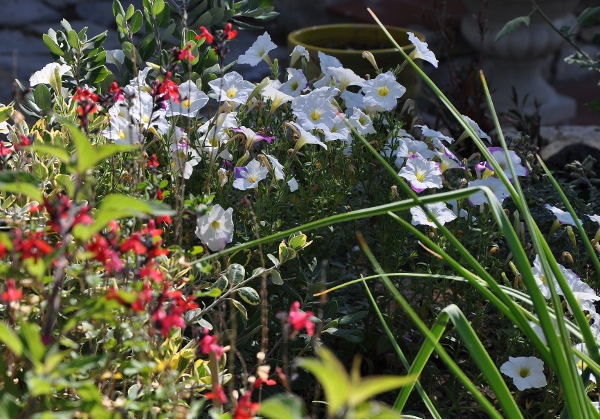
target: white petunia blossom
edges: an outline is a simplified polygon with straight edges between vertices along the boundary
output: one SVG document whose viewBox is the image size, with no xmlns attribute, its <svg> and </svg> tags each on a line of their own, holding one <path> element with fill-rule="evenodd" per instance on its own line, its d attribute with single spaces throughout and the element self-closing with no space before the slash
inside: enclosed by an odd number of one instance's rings
<svg viewBox="0 0 600 419">
<path fill-rule="evenodd" d="M 405 166 L 400 170 L 399 175 L 404 178 L 409 182 L 411 187 L 415 192 L 419 193 L 428 188 L 442 188 L 442 184 L 441 171 L 438 164 L 435 162 L 430 161 L 417 154 L 414 154 L 408 158 Z"/>
<path fill-rule="evenodd" d="M 229 208 L 225 211 L 219 204 L 215 204 L 209 213 L 198 218 L 197 223 L 197 228 L 195 233 L 198 238 L 213 251 L 219 251 L 224 249 L 226 245 L 233 240 L 234 226 L 232 218 L 233 208 Z"/>
<path fill-rule="evenodd" d="M 456 214 L 452 210 L 448 208 L 444 202 L 440 202 L 432 204 L 427 204 L 426 207 L 440 224 L 443 225 L 447 222 L 452 221 L 457 218 Z M 426 225 L 437 228 L 437 225 L 428 217 L 423 209 L 417 206 L 410 209 L 412 217 L 411 225 Z"/>
<path fill-rule="evenodd" d="M 500 147 L 489 147 L 488 149 L 494 158 L 509 180 L 512 182 L 513 179 L 510 171 L 509 164 L 503 149 Z M 508 154 L 517 176 L 525 176 L 529 174 L 529 170 L 521 164 L 521 158 L 512 150 L 508 150 Z M 485 165 L 491 170 L 494 170 L 489 162 Z"/>
<path fill-rule="evenodd" d="M 297 190 L 299 186 L 297 181 L 294 177 L 287 182 L 291 192 L 295 192 Z"/>
<path fill-rule="evenodd" d="M 120 49 L 117 49 L 113 50 L 107 50 L 106 53 L 106 63 L 109 64 L 113 64 L 119 68 L 120 69 L 122 64 L 123 64 L 125 59 L 125 55 L 123 51 Z"/>
<path fill-rule="evenodd" d="M 365 95 L 364 102 L 367 106 L 380 106 L 387 111 L 391 111 L 396 107 L 398 98 L 404 95 L 406 91 L 406 88 L 396 81 L 396 77 L 389 70 L 388 72 L 380 74 L 375 78 L 364 82 L 362 90 Z"/>
<path fill-rule="evenodd" d="M 54 62 L 46 65 L 40 70 L 36 72 L 30 77 L 29 81 L 31 87 L 35 86 L 39 84 L 50 84 L 56 92 L 58 84 L 57 74 L 59 78 L 66 74 L 70 74 L 71 70 L 70 66 L 66 64 L 59 64 Z"/>
<path fill-rule="evenodd" d="M 298 45 L 296 46 L 295 46 L 290 55 L 289 65 L 292 66 L 296 63 L 296 61 L 302 57 L 307 61 L 309 61 L 309 53 L 304 46 Z"/>
<path fill-rule="evenodd" d="M 268 59 L 268 53 L 273 49 L 277 48 L 277 45 L 271 41 L 270 35 L 266 32 L 262 35 L 260 35 L 250 48 L 242 55 L 238 59 L 238 64 L 248 64 L 252 66 L 256 66 L 259 62 L 265 59 Z"/>
<path fill-rule="evenodd" d="M 245 190 L 255 188 L 261 180 L 265 179 L 268 173 L 268 168 L 260 164 L 260 162 L 255 159 L 250 162 L 244 167 L 237 167 L 234 169 L 235 177 L 233 187 L 240 190 Z"/>
<path fill-rule="evenodd" d="M 541 388 L 547 385 L 547 382 L 543 370 L 544 366 L 543 361 L 535 357 L 509 357 L 509 361 L 505 362 L 500 368 L 500 372 L 512 378 L 516 387 L 521 391 L 531 388 Z"/>
<path fill-rule="evenodd" d="M 203 92 L 199 90 L 194 82 L 189 80 L 180 85 L 178 89 L 180 102 L 170 101 L 169 116 L 174 115 L 180 115 L 188 117 L 195 117 L 200 109 L 201 109 L 208 103 L 208 96 Z"/>
<path fill-rule="evenodd" d="M 307 88 L 309 84 L 305 76 L 302 71 L 298 69 L 288 68 L 287 71 L 288 75 L 287 81 L 282 84 L 279 90 L 283 93 L 293 97 L 297 97 L 301 95 L 303 91 Z"/>
<path fill-rule="evenodd" d="M 254 89 L 255 85 L 250 82 L 245 80 L 239 73 L 233 71 L 226 74 L 221 78 L 218 78 L 208 83 L 211 88 L 217 95 L 217 101 L 225 101 L 232 102 L 236 104 L 245 104 L 250 94 Z"/>
<path fill-rule="evenodd" d="M 463 115 L 461 115 L 463 119 L 477 134 L 481 139 L 485 139 L 489 142 L 491 143 L 491 137 L 482 130 L 477 123 L 467 116 Z M 465 133 L 461 138 L 468 136 L 465 131 Z"/>
<path fill-rule="evenodd" d="M 352 127 L 354 127 L 359 134 L 364 135 L 371 134 L 376 132 L 373 126 L 373 123 L 370 117 L 361 110 L 355 107 L 352 115 L 349 119 L 349 122 Z"/>
<path fill-rule="evenodd" d="M 320 141 L 316 136 L 302 128 L 301 126 L 293 122 L 289 122 L 290 126 L 295 130 L 298 136 L 294 149 L 294 153 L 301 149 L 304 145 L 309 144 L 314 144 L 322 146 L 323 148 L 327 150 L 327 145 Z"/>
<path fill-rule="evenodd" d="M 545 204 L 544 207 L 552 212 L 557 218 L 560 224 L 570 224 L 568 225 L 576 226 L 575 222 L 571 214 L 556 207 L 552 206 L 548 204 Z M 579 219 L 577 220 L 581 223 L 583 222 Z"/>
<path fill-rule="evenodd" d="M 485 178 L 476 180 L 469 182 L 469 186 L 485 186 L 492 190 L 492 191 L 501 204 L 510 194 L 508 190 L 504 184 L 501 180 L 495 177 L 490 177 Z M 483 204 L 488 203 L 488 199 L 482 190 L 478 190 L 478 191 L 469 196 L 468 200 L 470 204 L 474 206 Z"/>
<path fill-rule="evenodd" d="M 411 32 L 407 32 L 409 41 L 415 46 L 415 50 L 411 54 L 411 58 L 419 58 L 428 62 L 432 64 L 436 69 L 438 66 L 438 61 L 433 52 L 429 50 L 427 43 L 420 40 Z"/>
<path fill-rule="evenodd" d="M 424 137 L 429 138 L 433 138 L 445 141 L 449 143 L 453 143 L 454 139 L 441 133 L 441 132 L 431 129 L 425 125 L 415 125 L 415 127 L 421 128 L 421 132 Z"/>
<path fill-rule="evenodd" d="M 341 67 L 327 67 L 327 73 L 334 77 L 338 83 L 338 87 L 341 92 L 345 91 L 348 86 L 362 86 L 365 81 L 364 79 L 357 75 L 350 69 L 345 68 Z"/>
</svg>

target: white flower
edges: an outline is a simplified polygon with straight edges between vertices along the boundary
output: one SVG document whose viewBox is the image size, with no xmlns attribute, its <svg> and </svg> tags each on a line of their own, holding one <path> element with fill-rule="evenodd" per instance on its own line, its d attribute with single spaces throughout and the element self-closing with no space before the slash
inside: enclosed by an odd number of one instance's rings
<svg viewBox="0 0 600 419">
<path fill-rule="evenodd" d="M 296 192 L 294 191 L 298 190 L 298 183 L 295 178 L 291 178 L 287 183 L 289 187 L 291 192 Z"/>
<path fill-rule="evenodd" d="M 234 169 L 235 177 L 233 187 L 240 190 L 245 190 L 255 188 L 261 180 L 265 179 L 268 173 L 268 168 L 261 165 L 259 161 L 255 159 L 248 163 L 246 166 L 241 168 L 237 167 Z"/>
<path fill-rule="evenodd" d="M 301 95 L 303 91 L 307 88 L 309 84 L 307 80 L 302 71 L 298 69 L 287 68 L 288 78 L 286 82 L 281 85 L 280 91 L 288 95 L 293 97 L 297 97 Z"/>
<path fill-rule="evenodd" d="M 190 179 L 194 167 L 202 160 L 198 154 L 194 149 L 190 147 L 184 132 L 182 128 L 176 127 L 171 138 L 172 143 L 170 147 L 172 155 L 172 170 L 179 173 L 184 179 Z"/>
<path fill-rule="evenodd" d="M 261 96 L 266 99 L 270 99 L 271 101 L 270 113 L 272 114 L 276 109 L 284 103 L 288 102 L 293 100 L 293 96 L 287 94 L 283 92 L 277 88 L 273 84 L 269 84 L 261 91 Z"/>
<path fill-rule="evenodd" d="M 548 280 L 543 271 L 542 268 L 541 262 L 537 254 L 533 263 L 532 272 L 538 286 L 543 296 L 547 299 L 549 299 L 551 295 L 550 290 L 548 286 Z M 558 292 L 559 288 L 555 278 L 552 276 L 552 282 L 557 290 Z"/>
<path fill-rule="evenodd" d="M 504 172 L 509 180 L 512 181 L 512 175 L 510 171 L 509 164 L 503 149 L 500 147 L 489 147 L 488 149 L 500 167 Z M 512 150 L 508 150 L 508 153 L 516 174 L 518 176 L 525 176 L 529 174 L 529 170 L 521 164 L 521 158 Z M 491 170 L 494 170 L 489 162 L 485 165 Z"/>
<path fill-rule="evenodd" d="M 238 64 L 248 64 L 252 66 L 256 66 L 260 61 L 268 57 L 268 53 L 274 49 L 278 46 L 272 42 L 269 34 L 266 32 L 262 35 L 260 35 L 250 48 L 246 52 L 238 58 Z"/>
<path fill-rule="evenodd" d="M 302 57 L 304 57 L 306 61 L 309 61 L 309 53 L 304 46 L 298 45 L 296 46 L 295 46 L 291 54 L 290 55 L 289 65 L 290 67 L 294 65 L 296 61 Z"/>
<path fill-rule="evenodd" d="M 442 225 L 457 218 L 456 214 L 452 210 L 448 208 L 444 202 L 440 202 L 432 204 L 427 204 L 426 206 L 438 222 Z M 423 209 L 417 206 L 410 209 L 412 217 L 411 225 L 426 225 L 437 228 L 437 225 L 428 217 Z"/>
<path fill-rule="evenodd" d="M 298 124 L 307 130 L 318 128 L 325 129 L 333 123 L 336 113 L 331 102 L 334 95 L 338 90 L 334 88 L 324 87 L 312 91 L 308 94 L 294 98 L 292 102 L 292 107 L 293 113 L 296 117 Z"/>
<path fill-rule="evenodd" d="M 368 135 L 366 134 L 376 133 L 371 118 L 361 110 L 355 107 L 352 115 L 349 120 L 350 125 L 355 128 L 358 133 L 362 135 Z"/>
<path fill-rule="evenodd" d="M 245 104 L 250 94 L 253 90 L 255 86 L 251 82 L 244 80 L 240 74 L 234 71 L 226 74 L 221 78 L 216 79 L 208 83 L 217 95 L 217 101 L 228 101 L 240 104 Z"/>
<path fill-rule="evenodd" d="M 409 138 L 398 138 L 398 148 L 396 149 L 396 153 L 397 157 L 402 157 L 406 158 L 411 156 L 417 154 L 426 159 L 430 159 L 434 157 L 434 152 L 428 148 L 428 146 L 425 142 L 421 141 L 413 140 Z"/>
<path fill-rule="evenodd" d="M 364 79 L 357 75 L 350 69 L 345 68 L 341 67 L 327 67 L 327 73 L 334 77 L 338 83 L 338 87 L 341 92 L 345 91 L 348 86 L 362 86 L 365 81 Z"/>
<path fill-rule="evenodd" d="M 509 361 L 505 362 L 500 368 L 500 372 L 512 378 L 515 385 L 520 391 L 531 388 L 540 388 L 547 385 L 546 379 L 543 370 L 544 366 L 543 361 L 535 357 L 509 357 Z"/>
<path fill-rule="evenodd" d="M 436 58 L 434 53 L 428 49 L 428 44 L 420 40 L 411 32 L 407 32 L 409 41 L 415 46 L 415 50 L 411 54 L 412 58 L 419 58 L 429 62 L 435 67 L 438 68 L 438 61 Z"/>
<path fill-rule="evenodd" d="M 110 63 L 116 65 L 119 69 L 121 66 L 124 62 L 125 57 L 124 52 L 120 49 L 117 49 L 113 50 L 107 50 L 106 53 L 106 63 L 108 64 Z"/>
<path fill-rule="evenodd" d="M 482 139 L 487 139 L 491 144 L 491 137 L 484 132 L 478 125 L 477 123 L 470 118 L 464 115 L 461 115 L 463 119 L 475 132 Z M 465 136 L 466 133 L 462 135 Z"/>
<path fill-rule="evenodd" d="M 323 129 L 324 138 L 326 142 L 336 140 L 340 140 L 346 142 L 350 141 L 351 132 L 346 122 L 345 118 L 337 114 L 333 121 L 333 125 L 330 125 L 329 129 Z"/>
<path fill-rule="evenodd" d="M 327 146 L 322 142 L 314 135 L 304 129 L 296 123 L 290 122 L 289 124 L 295 129 L 298 135 L 297 141 L 294 149 L 294 153 L 295 153 L 306 144 L 314 144 L 322 146 L 323 148 L 327 150 Z"/>
<path fill-rule="evenodd" d="M 415 125 L 415 127 L 417 127 L 421 128 L 421 132 L 424 137 L 429 138 L 434 138 L 442 140 L 451 143 L 455 140 L 454 139 L 450 137 L 445 135 L 440 132 L 429 128 L 425 125 Z"/>
<path fill-rule="evenodd" d="M 197 228 L 195 233 L 198 238 L 213 251 L 219 251 L 225 248 L 226 244 L 230 243 L 233 239 L 234 227 L 232 216 L 233 209 L 229 208 L 225 211 L 219 204 L 215 204 L 209 213 L 198 218 L 197 223 Z"/>
<path fill-rule="evenodd" d="M 464 166 L 454 154 L 445 147 L 440 150 L 435 150 L 434 153 L 440 160 L 440 168 L 443 174 L 446 170 L 453 169 L 464 169 Z"/>
<path fill-rule="evenodd" d="M 71 67 L 66 64 L 59 64 L 54 62 L 46 65 L 40 70 L 36 72 L 30 77 L 29 82 L 32 87 L 39 84 L 49 84 L 56 90 L 58 85 L 56 76 L 62 77 L 64 75 L 71 72 Z"/>
<path fill-rule="evenodd" d="M 188 80 L 180 85 L 178 89 L 179 91 L 179 95 L 180 103 L 171 100 L 169 103 L 170 104 L 169 115 L 180 115 L 188 117 L 195 117 L 200 109 L 201 109 L 208 103 L 208 96 L 197 88 L 196 84 L 190 80 Z"/>
<path fill-rule="evenodd" d="M 577 367 L 580 373 L 584 373 L 582 372 L 589 366 L 582 360 L 576 355 L 574 355 Z M 586 345 L 583 343 L 578 343 L 572 348 L 576 349 L 586 355 L 589 355 L 588 352 Z M 589 378 L 592 382 L 596 383 L 596 379 L 595 374 L 590 374 Z"/>
<path fill-rule="evenodd" d="M 436 162 L 429 161 L 416 153 L 408 158 L 405 166 L 400 170 L 399 175 L 409 181 L 411 187 L 415 192 L 419 193 L 428 188 L 442 188 L 441 170 Z"/>
<path fill-rule="evenodd" d="M 322 73 L 327 74 L 328 74 L 327 69 L 328 68 L 336 68 L 343 67 L 342 63 L 336 58 L 332 56 L 326 54 L 320 51 L 318 51 L 318 56 L 320 63 L 320 68 Z"/>
<path fill-rule="evenodd" d="M 104 131 L 102 133 L 105 137 L 114 140 L 115 144 L 128 145 L 141 143 L 143 139 L 143 136 L 139 129 L 138 125 L 132 122 L 131 120 L 124 117 L 111 115 L 109 127 Z"/>
<path fill-rule="evenodd" d="M 573 226 L 576 226 L 575 222 L 571 214 L 556 207 L 552 206 L 548 204 L 545 204 L 544 207 L 552 212 L 557 218 L 560 224 L 569 224 Z M 581 223 L 583 222 L 579 219 L 577 220 Z"/>
<path fill-rule="evenodd" d="M 504 199 L 510 196 L 510 194 L 508 190 L 501 180 L 495 177 L 486 177 L 488 178 L 480 179 L 469 182 L 469 186 L 486 186 L 491 189 L 500 203 L 504 202 Z M 487 197 L 482 190 L 478 190 L 478 191 L 469 196 L 468 200 L 471 205 L 480 205 L 489 202 Z"/>
<path fill-rule="evenodd" d="M 600 215 L 588 215 L 589 218 L 593 221 L 599 224 L 600 224 Z"/>
<path fill-rule="evenodd" d="M 264 153 L 263 153 L 268 159 L 271 164 L 272 165 L 275 177 L 278 180 L 283 180 L 285 177 L 284 170 L 284 166 L 274 157 L 268 154 Z"/>
<path fill-rule="evenodd" d="M 406 88 L 396 81 L 396 77 L 389 70 L 388 72 L 380 74 L 375 78 L 364 82 L 362 89 L 365 95 L 364 102 L 367 106 L 380 106 L 387 111 L 391 111 L 396 107 L 398 98 L 400 98 L 406 92 Z"/>
</svg>

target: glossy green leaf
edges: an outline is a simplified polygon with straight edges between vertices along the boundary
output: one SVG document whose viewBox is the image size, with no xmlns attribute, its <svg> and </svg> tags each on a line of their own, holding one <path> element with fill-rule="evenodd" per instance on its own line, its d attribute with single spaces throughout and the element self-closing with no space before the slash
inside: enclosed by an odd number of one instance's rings
<svg viewBox="0 0 600 419">
<path fill-rule="evenodd" d="M 14 112 L 14 107 L 12 106 L 4 106 L 0 107 L 0 123 L 6 121 L 11 117 Z"/>
<path fill-rule="evenodd" d="M 260 304 L 260 298 L 258 292 L 254 289 L 250 287 L 242 287 L 237 290 L 238 295 L 247 303 L 251 305 L 256 305 Z"/>
<path fill-rule="evenodd" d="M 136 10 L 134 14 L 133 15 L 131 22 L 131 30 L 133 34 L 137 33 L 141 28 L 143 24 L 143 16 L 140 10 Z"/>
<path fill-rule="evenodd" d="M 73 48 L 77 50 L 79 49 L 79 38 L 77 33 L 75 30 L 71 29 L 72 30 L 68 31 L 67 38 L 69 45 Z"/>
<path fill-rule="evenodd" d="M 245 270 L 243 266 L 239 264 L 235 263 L 231 265 L 230 265 L 227 271 L 227 276 L 233 285 L 235 285 L 244 280 L 245 274 Z"/>
<path fill-rule="evenodd" d="M 33 360 L 40 361 L 43 359 L 46 351 L 45 345 L 43 343 L 41 339 L 41 335 L 40 330 L 38 325 L 27 322 L 20 322 L 20 333 Z"/>
<path fill-rule="evenodd" d="M 132 17 L 135 11 L 135 8 L 133 4 L 130 4 L 125 14 L 125 19 L 128 20 Z"/>
<path fill-rule="evenodd" d="M 289 246 L 295 250 L 298 250 L 304 247 L 307 241 L 307 236 L 304 234 L 299 234 L 289 239 Z"/>
<path fill-rule="evenodd" d="M 155 16 L 162 12 L 165 6 L 164 0 L 154 0 L 154 2 L 151 9 L 152 14 Z"/>
<path fill-rule="evenodd" d="M 14 353 L 17 357 L 21 357 L 23 352 L 23 345 L 19 337 L 13 329 L 4 322 L 0 322 L 0 341 L 4 343 L 10 351 Z"/>
<path fill-rule="evenodd" d="M 52 53 L 59 56 L 64 56 L 65 53 L 61 50 L 57 43 L 49 36 L 47 34 L 43 34 L 43 41 L 50 51 Z"/>
<path fill-rule="evenodd" d="M 278 285 L 283 285 L 284 282 L 279 271 L 275 269 L 273 270 L 272 270 L 270 275 L 271 281 L 273 284 Z"/>
<path fill-rule="evenodd" d="M 587 7 L 577 18 L 577 23 L 583 27 L 595 25 L 596 23 L 600 21 L 600 7 Z"/>
<path fill-rule="evenodd" d="M 51 108 L 52 105 L 51 100 L 51 94 L 49 88 L 44 84 L 42 83 L 37 85 L 34 91 L 34 99 L 36 104 L 40 109 L 45 110 Z"/>
</svg>

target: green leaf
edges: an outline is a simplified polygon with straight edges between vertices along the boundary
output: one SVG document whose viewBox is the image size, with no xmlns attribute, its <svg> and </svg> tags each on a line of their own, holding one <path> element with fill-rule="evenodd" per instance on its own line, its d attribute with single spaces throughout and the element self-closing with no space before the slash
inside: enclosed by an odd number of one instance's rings
<svg viewBox="0 0 600 419">
<path fill-rule="evenodd" d="M 164 0 L 154 0 L 154 5 L 153 3 L 151 11 L 154 16 L 155 16 L 162 12 L 165 6 Z"/>
<path fill-rule="evenodd" d="M 130 4 L 125 14 L 125 19 L 128 20 L 132 17 L 135 11 L 134 5 L 132 4 Z"/>
<path fill-rule="evenodd" d="M 71 156 L 68 151 L 63 148 L 50 145 L 40 144 L 34 144 L 34 149 L 36 152 L 48 155 L 55 157 L 60 161 L 66 165 L 69 165 L 71 162 Z"/>
<path fill-rule="evenodd" d="M 5 323 L 0 321 L 0 341 L 4 343 L 10 351 L 14 353 L 17 357 L 21 357 L 23 352 L 23 345 L 19 337 L 12 328 Z"/>
<path fill-rule="evenodd" d="M 245 270 L 243 266 L 239 264 L 235 263 L 231 265 L 230 265 L 227 271 L 227 276 L 231 283 L 235 285 L 244 280 L 245 274 Z"/>
<path fill-rule="evenodd" d="M 254 289 L 250 287 L 242 287 L 237 290 L 237 291 L 240 297 L 247 303 L 251 305 L 256 305 L 260 304 L 260 298 L 258 292 Z"/>
<path fill-rule="evenodd" d="M 134 34 L 138 32 L 141 28 L 143 24 L 143 16 L 140 10 L 136 10 L 131 21 L 131 30 Z"/>
<path fill-rule="evenodd" d="M 35 186 L 27 183 L 19 182 L 15 182 L 13 183 L 0 183 L 0 191 L 9 192 L 17 195 L 21 195 L 26 196 L 36 201 L 41 202 L 43 201 L 43 195 L 41 191 Z"/>
<path fill-rule="evenodd" d="M 116 18 L 117 15 L 123 15 L 126 13 L 125 12 L 119 0 L 113 0 L 112 7 L 113 14 Z"/>
<path fill-rule="evenodd" d="M 349 394 L 348 401 L 348 405 L 354 407 L 376 395 L 402 387 L 415 382 L 418 376 L 414 375 L 412 376 L 371 376 L 363 378 L 358 383 L 353 381 L 352 390 Z"/>
<path fill-rule="evenodd" d="M 36 178 L 30 173 L 24 172 L 8 172 L 0 172 L 0 183 L 28 183 L 32 185 L 37 186 L 38 182 Z"/>
<path fill-rule="evenodd" d="M 271 282 L 276 285 L 283 285 L 284 282 L 279 271 L 275 269 L 276 270 L 272 270 L 271 272 L 270 279 L 271 277 Z"/>
<path fill-rule="evenodd" d="M 595 24 L 599 21 L 600 11 L 600 7 L 588 7 L 579 15 L 577 19 L 577 23 L 582 27 L 591 26 Z"/>
<path fill-rule="evenodd" d="M 259 415 L 269 419 L 303 419 L 303 413 L 304 409 L 302 400 L 297 396 L 289 394 L 278 394 L 263 401 L 260 405 Z"/>
<path fill-rule="evenodd" d="M 0 123 L 6 121 L 11 117 L 14 112 L 14 110 L 13 106 L 4 106 L 0 107 Z"/>
<path fill-rule="evenodd" d="M 72 29 L 68 32 L 68 34 L 67 39 L 70 46 L 78 51 L 79 47 L 79 38 L 76 31 Z"/>
<path fill-rule="evenodd" d="M 368 315 L 368 311 L 364 310 L 363 311 L 359 311 L 354 313 L 349 314 L 340 318 L 339 320 L 339 324 L 342 325 L 347 325 L 355 323 L 360 320 L 364 318 Z"/>
<path fill-rule="evenodd" d="M 497 42 L 504 37 L 517 29 L 522 25 L 529 26 L 530 20 L 529 16 L 521 16 L 507 22 L 504 26 L 498 33 L 495 38 L 495 42 Z"/>
<path fill-rule="evenodd" d="M 41 361 L 44 357 L 46 350 L 41 338 L 40 330 L 38 325 L 27 322 L 20 322 L 20 333 L 24 340 L 26 344 L 28 350 L 32 357 L 36 361 Z"/>
<path fill-rule="evenodd" d="M 43 41 L 50 51 L 52 53 L 59 56 L 64 56 L 65 53 L 61 50 L 57 43 L 49 36 L 47 34 L 43 34 Z"/>
<path fill-rule="evenodd" d="M 31 396 L 36 397 L 44 395 L 49 395 L 54 393 L 51 383 L 47 380 L 43 378 L 34 376 L 27 380 L 30 391 Z"/>
<path fill-rule="evenodd" d="M 217 281 L 213 284 L 211 288 L 220 290 L 221 292 L 227 289 L 229 283 L 227 278 L 225 275 L 221 275 Z"/>
<path fill-rule="evenodd" d="M 36 104 L 40 109 L 45 110 L 51 108 L 51 94 L 49 88 L 44 84 L 42 83 L 37 85 L 34 91 L 34 99 Z"/>
<path fill-rule="evenodd" d="M 309 358 L 300 358 L 295 361 L 299 366 L 314 375 L 321 385 L 325 394 L 327 402 L 327 410 L 330 417 L 335 417 L 337 413 L 346 403 L 352 390 L 350 383 L 350 378 L 344 367 L 341 363 L 333 354 L 333 353 L 323 346 L 320 346 L 318 351 L 319 359 Z"/>
<path fill-rule="evenodd" d="M 248 315 L 245 306 L 238 301 L 234 299 L 230 299 L 230 300 L 236 309 L 243 315 L 245 319 L 248 319 Z"/>
<path fill-rule="evenodd" d="M 91 82 L 89 83 L 96 84 L 101 82 L 104 80 L 111 74 L 107 67 L 103 65 L 92 68 L 88 71 L 85 76 L 86 81 Z"/>
<path fill-rule="evenodd" d="M 281 265 L 287 261 L 294 259 L 296 256 L 296 251 L 293 249 L 286 246 L 284 241 L 282 241 L 279 246 L 279 260 Z"/>
<path fill-rule="evenodd" d="M 198 292 L 193 295 L 197 298 L 204 297 L 219 297 L 222 293 L 221 289 L 216 288 L 212 288 L 208 291 L 204 292 Z"/>
<path fill-rule="evenodd" d="M 304 234 L 300 234 L 289 239 L 289 246 L 295 250 L 299 250 L 305 246 L 307 240 L 307 236 Z"/>
</svg>

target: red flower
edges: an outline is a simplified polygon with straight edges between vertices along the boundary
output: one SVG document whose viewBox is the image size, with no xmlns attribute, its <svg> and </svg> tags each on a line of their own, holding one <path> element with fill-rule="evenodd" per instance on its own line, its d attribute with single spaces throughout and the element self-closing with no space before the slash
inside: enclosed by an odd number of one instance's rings
<svg viewBox="0 0 600 419">
<path fill-rule="evenodd" d="M 165 101 L 170 99 L 178 103 L 180 102 L 178 87 L 178 85 L 171 80 L 170 81 L 171 72 L 167 72 L 161 82 L 159 79 L 155 80 L 155 84 L 151 94 L 158 99 L 158 103 L 159 102 Z"/>
<path fill-rule="evenodd" d="M 163 201 L 162 200 L 164 199 L 164 195 L 162 190 L 160 189 L 158 189 L 156 195 L 157 200 Z"/>
<path fill-rule="evenodd" d="M 223 31 L 224 34 L 226 39 L 229 40 L 230 40 L 236 37 L 237 35 L 237 30 L 232 30 L 232 24 L 230 23 L 228 23 L 225 27 Z"/>
<path fill-rule="evenodd" d="M 219 400 L 221 404 L 223 404 L 227 402 L 227 398 L 222 387 L 220 385 L 216 384 L 215 385 L 215 391 L 213 392 L 209 392 L 205 394 L 206 399 L 211 400 Z"/>
<path fill-rule="evenodd" d="M 82 89 L 77 86 L 77 90 L 72 99 L 78 103 L 77 112 L 81 119 L 81 125 L 85 127 L 89 124 L 89 116 L 90 115 L 98 111 L 97 103 L 98 101 L 98 95 L 94 93 L 88 89 Z"/>
<path fill-rule="evenodd" d="M 47 255 L 51 253 L 53 249 L 50 245 L 42 239 L 44 233 L 40 232 L 34 233 L 31 237 L 21 240 L 19 231 L 15 238 L 15 249 L 17 252 L 21 252 L 21 258 L 24 260 L 32 257 L 36 263 L 38 259 L 41 256 Z"/>
<path fill-rule="evenodd" d="M 260 407 L 260 403 L 255 403 L 250 400 L 251 396 L 251 392 L 247 392 L 240 398 L 233 414 L 233 419 L 252 419 Z"/>
<path fill-rule="evenodd" d="M 7 288 L 2 294 L 2 300 L 6 302 L 20 301 L 23 295 L 22 290 L 17 289 L 15 283 L 14 279 L 9 279 L 6 284 Z"/>
<path fill-rule="evenodd" d="M 170 216 L 166 215 L 164 216 L 158 216 L 156 219 L 156 223 L 164 223 L 170 225 L 172 224 L 172 220 Z"/>
<path fill-rule="evenodd" d="M 153 154 L 150 159 L 147 163 L 147 166 L 150 168 L 156 168 L 160 165 L 159 164 L 156 154 Z"/>
<path fill-rule="evenodd" d="M 309 311 L 303 313 L 299 311 L 300 306 L 300 302 L 297 301 L 293 303 L 288 316 L 288 322 L 292 327 L 295 331 L 299 331 L 305 328 L 309 336 L 312 336 L 314 333 L 314 324 L 309 320 L 313 315 L 313 313 Z"/>
<path fill-rule="evenodd" d="M 109 92 L 112 96 L 114 101 L 116 102 L 125 100 L 124 96 L 123 91 L 118 85 L 117 82 L 113 82 L 110 87 Z"/>
<path fill-rule="evenodd" d="M 201 32 L 201 35 L 197 35 L 194 37 L 198 40 L 205 38 L 208 43 L 211 44 L 213 43 L 214 39 L 211 33 L 203 26 L 202 26 L 199 28 Z"/>
<path fill-rule="evenodd" d="M 203 338 L 199 341 L 201 350 L 202 354 L 206 354 L 215 353 L 217 360 L 221 360 L 220 359 L 224 351 L 224 347 L 218 344 L 216 336 L 212 335 L 205 334 Z M 207 329 L 205 329 L 204 332 L 207 333 Z"/>
<path fill-rule="evenodd" d="M 140 255 L 147 253 L 147 249 L 141 241 L 141 237 L 139 233 L 133 233 L 130 238 L 124 241 L 119 248 L 120 251 L 124 253 L 130 250 L 132 250 L 135 254 Z"/>
<path fill-rule="evenodd" d="M 192 44 L 187 44 L 184 48 L 179 51 L 177 56 L 178 60 L 186 60 L 191 61 L 195 58 L 191 53 Z"/>
<path fill-rule="evenodd" d="M 268 386 L 272 386 L 277 384 L 275 380 L 271 379 L 263 380 L 261 378 L 257 378 L 254 384 L 254 388 L 258 389 L 259 388 L 264 384 Z"/>
<path fill-rule="evenodd" d="M 6 144 L 4 141 L 0 140 L 0 156 L 8 156 L 12 154 L 13 150 L 12 148 L 6 146 Z"/>
</svg>

